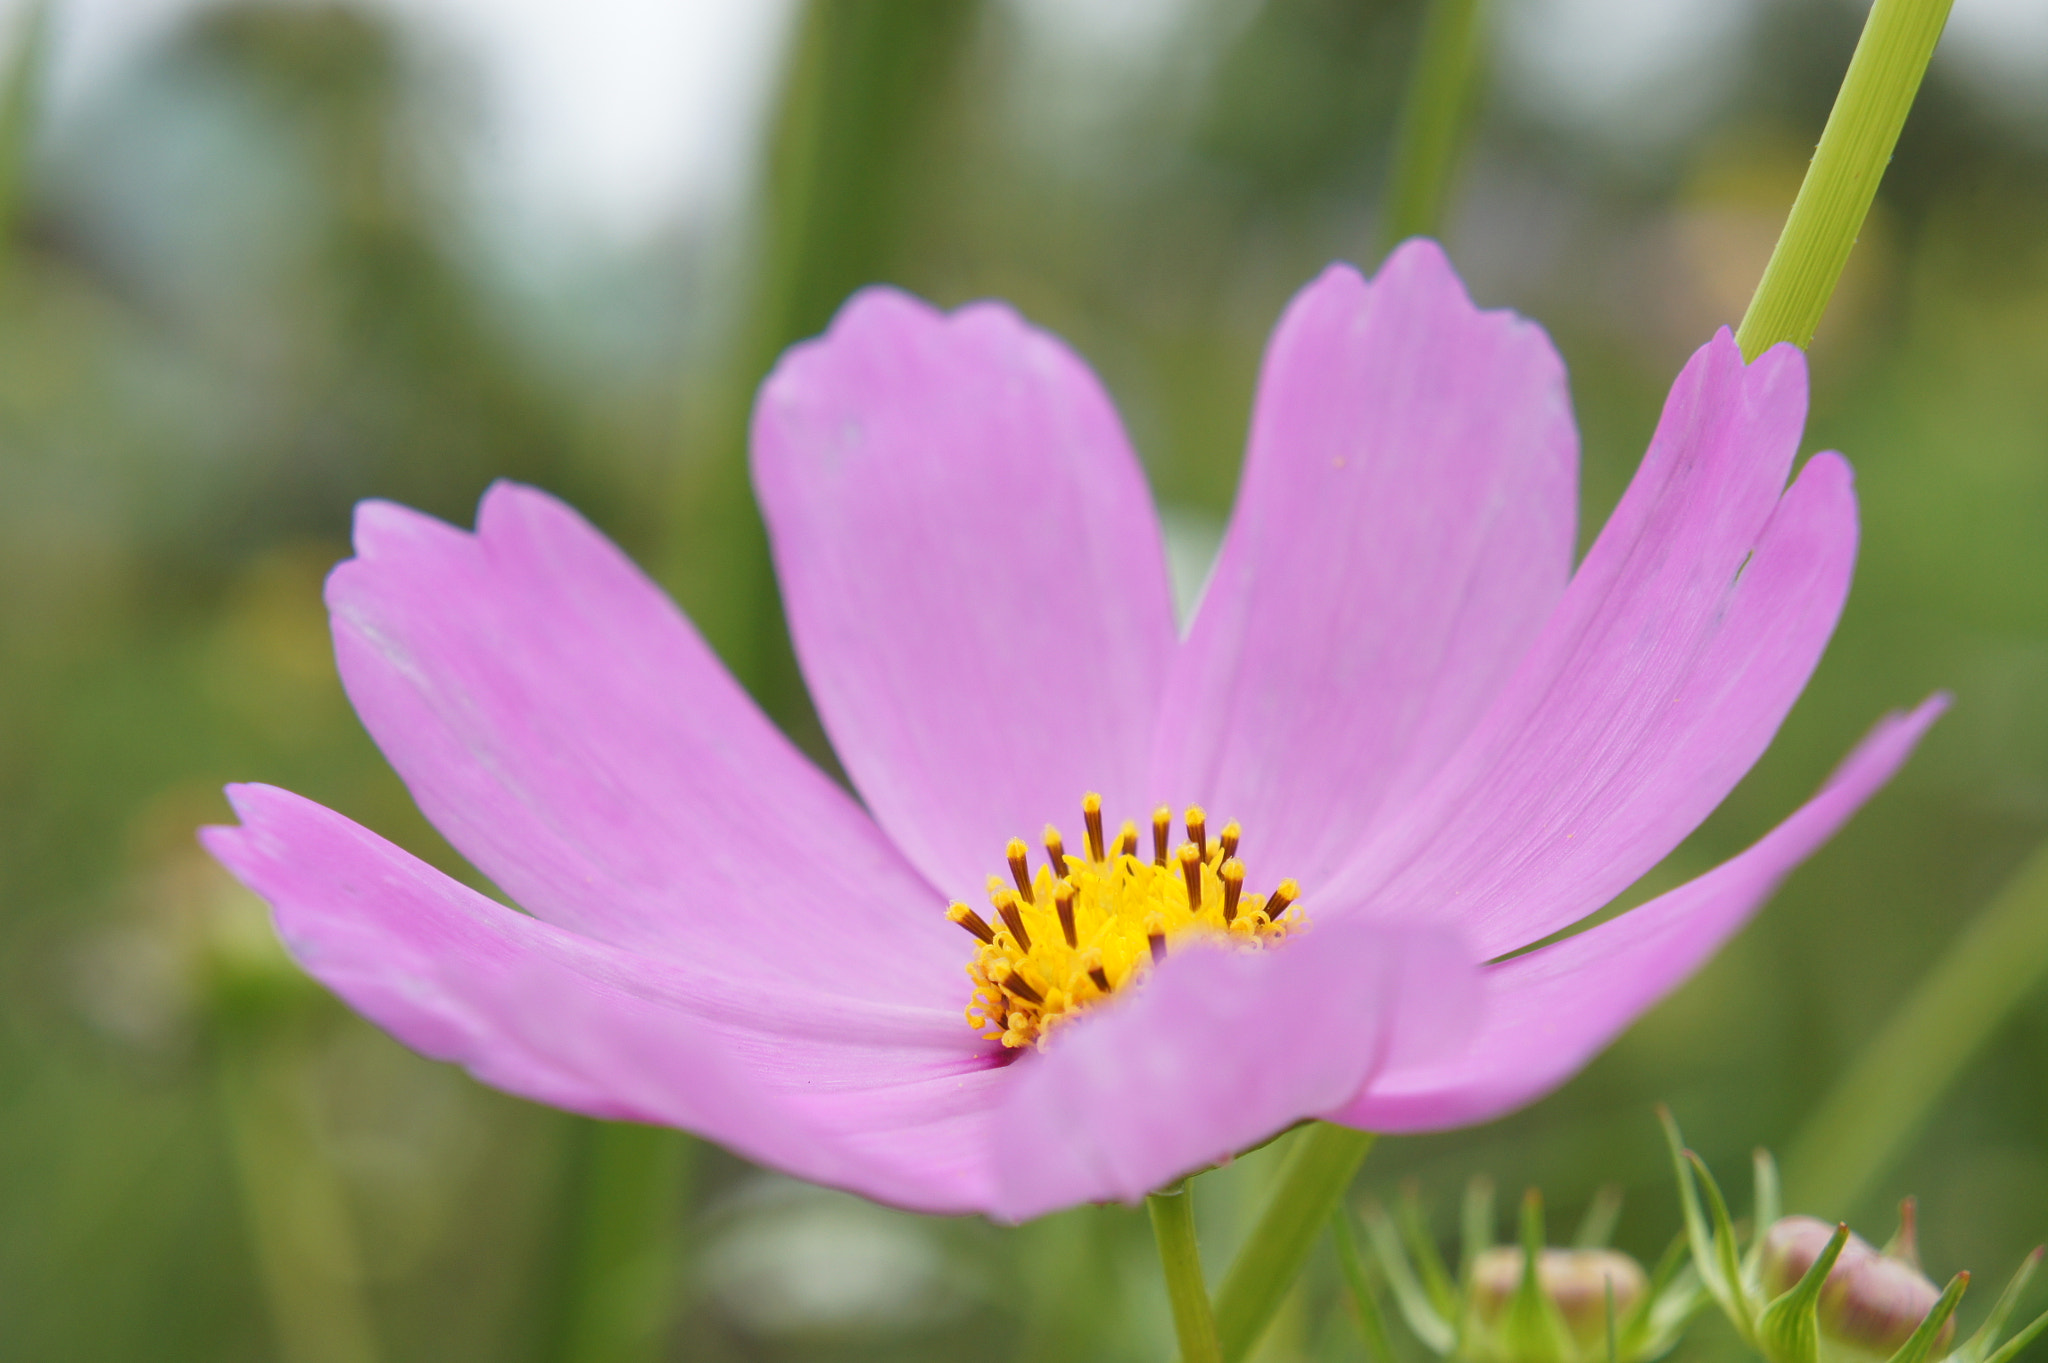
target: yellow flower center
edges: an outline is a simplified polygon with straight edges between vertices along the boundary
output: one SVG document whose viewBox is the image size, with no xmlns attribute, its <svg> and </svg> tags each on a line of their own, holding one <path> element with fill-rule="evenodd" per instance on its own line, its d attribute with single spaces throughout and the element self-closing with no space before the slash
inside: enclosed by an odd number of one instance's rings
<svg viewBox="0 0 2048 1363">
<path fill-rule="evenodd" d="M 1300 894 L 1296 881 L 1284 879 L 1270 896 L 1244 893 L 1245 869 L 1236 854 L 1242 830 L 1230 822 L 1211 840 L 1204 811 L 1194 806 L 1185 811 L 1186 842 L 1173 846 L 1171 809 L 1161 807 L 1153 813 L 1150 859 L 1139 856 L 1139 827 L 1127 820 L 1113 843 L 1105 844 L 1101 798 L 1091 793 L 1082 801 L 1087 843 L 1084 855 L 1069 855 L 1057 828 L 1044 829 L 1046 861 L 1033 872 L 1026 843 L 1014 838 L 1005 850 L 1011 877 L 990 876 L 989 890 L 996 921 L 992 924 L 963 902 L 951 904 L 947 915 L 981 942 L 967 970 L 975 988 L 965 1018 L 984 1038 L 1014 1049 L 1045 1042 L 1053 1028 L 1133 982 L 1173 951 L 1197 940 L 1218 941 L 1258 950 L 1305 925 L 1301 915 L 1285 916 Z"/>
</svg>

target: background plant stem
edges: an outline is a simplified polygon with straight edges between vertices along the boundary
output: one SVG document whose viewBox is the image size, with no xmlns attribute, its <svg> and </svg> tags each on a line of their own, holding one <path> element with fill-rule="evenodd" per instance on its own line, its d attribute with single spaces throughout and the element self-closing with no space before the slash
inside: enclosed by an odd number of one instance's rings
<svg viewBox="0 0 2048 1363">
<path fill-rule="evenodd" d="M 1395 139 L 1380 245 L 1382 255 L 1409 236 L 1437 235 L 1476 91 L 1484 35 L 1485 0 L 1433 0 L 1425 11 L 1414 65 Z"/>
<path fill-rule="evenodd" d="M 1952 0 L 1875 0 L 1805 178 L 1736 336 L 1744 357 L 1751 360 L 1783 340 L 1807 349 L 1859 233 L 1950 9 Z"/>
<path fill-rule="evenodd" d="M 677 1315 L 676 1291 L 682 1268 L 681 1223 L 689 1174 L 698 1143 L 681 1132 L 656 1127 L 578 1120 L 572 1130 L 569 1224 L 560 1268 L 561 1300 L 553 1337 L 543 1356 L 551 1363 L 648 1363 L 666 1355 L 669 1331 Z"/>
<path fill-rule="evenodd" d="M 1783 1170 L 1789 1205 L 1833 1215 L 1847 1212 L 1891 1166 L 1921 1128 L 1942 1093 L 2008 1015 L 2048 979 L 2048 845 L 2037 850 L 1933 968 L 1812 1113 L 1789 1149 Z"/>
<path fill-rule="evenodd" d="M 1317 1121 L 1299 1133 L 1274 1195 L 1235 1258 L 1216 1295 L 1216 1321 L 1225 1363 L 1237 1363 L 1251 1353 L 1293 1284 L 1333 1209 L 1346 1191 L 1377 1138 L 1371 1133 Z"/>
<path fill-rule="evenodd" d="M 1223 1355 L 1203 1275 L 1193 1217 L 1191 1188 L 1185 1181 L 1172 1190 L 1148 1195 L 1147 1202 L 1164 1274 L 1183 1363 L 1222 1363 Z"/>
</svg>

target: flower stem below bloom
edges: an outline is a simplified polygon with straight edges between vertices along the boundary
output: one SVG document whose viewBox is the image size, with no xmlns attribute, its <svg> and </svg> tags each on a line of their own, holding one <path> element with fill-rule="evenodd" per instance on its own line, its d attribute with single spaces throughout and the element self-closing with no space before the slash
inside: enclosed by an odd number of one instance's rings
<svg viewBox="0 0 2048 1363">
<path fill-rule="evenodd" d="M 1875 0 L 1804 181 L 1736 336 L 1745 359 L 1752 360 L 1776 343 L 1789 340 L 1802 348 L 1808 347 L 1864 221 L 1950 9 L 1952 0 Z"/>
<path fill-rule="evenodd" d="M 1223 1356 L 1201 1266 L 1192 1210 L 1192 1194 L 1185 1181 L 1167 1190 L 1148 1195 L 1147 1202 L 1160 1254 L 1183 1363 L 1222 1363 Z"/>
<path fill-rule="evenodd" d="M 1317 1121 L 1296 1137 L 1295 1146 L 1269 1204 L 1228 1271 L 1217 1294 L 1216 1321 L 1225 1363 L 1239 1363 L 1251 1353 L 1298 1275 L 1334 1207 L 1338 1204 L 1376 1139 L 1375 1134 Z"/>
</svg>

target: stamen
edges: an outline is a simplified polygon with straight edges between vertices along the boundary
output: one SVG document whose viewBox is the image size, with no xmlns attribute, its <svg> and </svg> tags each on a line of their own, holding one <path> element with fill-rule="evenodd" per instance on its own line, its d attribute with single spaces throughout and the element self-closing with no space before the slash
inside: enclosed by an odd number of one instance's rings
<svg viewBox="0 0 2048 1363">
<path fill-rule="evenodd" d="M 1056 828 L 1048 824 L 1044 831 L 1044 842 L 1047 854 L 1056 878 L 1064 878 L 1069 874 L 1062 837 Z"/>
<path fill-rule="evenodd" d="M 1092 948 L 1082 956 L 1082 965 L 1090 980 L 1105 994 L 1111 993 L 1111 985 L 1104 966 L 1102 954 L 1099 949 Z"/>
<path fill-rule="evenodd" d="M 1054 893 L 1056 910 L 1067 945 L 1071 948 L 1076 948 L 1078 944 L 1074 913 L 1076 892 L 1071 884 L 1063 880 L 1055 884 Z"/>
<path fill-rule="evenodd" d="M 1282 881 L 1268 900 L 1264 912 L 1269 922 L 1276 921 L 1298 897 L 1300 892 L 1298 882 L 1291 878 Z"/>
<path fill-rule="evenodd" d="M 1117 857 L 1135 856 L 1138 845 L 1138 831 L 1134 822 L 1128 820 L 1123 823 L 1118 836 L 1115 849 Z"/>
<path fill-rule="evenodd" d="M 1241 827 L 1234 819 L 1224 827 L 1219 836 L 1219 842 L 1223 859 L 1227 860 L 1236 856 L 1241 837 Z"/>
<path fill-rule="evenodd" d="M 1082 809 L 1087 832 L 1088 849 L 1091 861 L 1099 863 L 1105 860 L 1105 851 L 1102 812 L 1102 801 L 1099 794 L 1089 793 L 1084 797 Z"/>
<path fill-rule="evenodd" d="M 1021 977 L 1021 973 L 1014 970 L 1005 970 L 997 981 L 1001 988 L 1028 1002 L 1042 1007 L 1045 1001 L 1043 995 Z"/>
<path fill-rule="evenodd" d="M 1223 889 L 1223 920 L 1227 926 L 1235 920 L 1245 878 L 1245 870 L 1241 862 L 1232 857 L 1222 863 L 1218 873 Z"/>
<path fill-rule="evenodd" d="M 1199 851 L 1193 843 L 1183 844 L 1179 854 L 1179 859 L 1186 885 L 1190 912 L 1199 913 L 1202 901 L 1200 872 L 1202 863 Z"/>
<path fill-rule="evenodd" d="M 1189 839 L 1194 843 L 1202 860 L 1206 861 L 1208 857 L 1208 850 L 1206 834 L 1206 812 L 1198 806 L 1190 806 L 1186 813 L 1186 827 Z"/>
<path fill-rule="evenodd" d="M 1155 913 L 1147 917 L 1145 928 L 1152 961 L 1155 965 L 1164 960 L 1167 954 L 1164 919 Z"/>
<path fill-rule="evenodd" d="M 1028 849 L 1021 839 L 1012 838 L 1006 848 L 1006 856 L 1011 874 L 1021 897 L 1026 903 L 1035 903 L 1028 861 Z"/>
<path fill-rule="evenodd" d="M 995 906 L 1021 951 L 1028 953 L 1032 950 L 1031 939 L 1024 925 L 1017 897 L 1005 891 L 996 897 Z"/>
<path fill-rule="evenodd" d="M 1154 811 L 1152 818 L 1153 848 L 1153 865 L 1163 867 L 1167 865 L 1172 815 L 1169 807 L 1162 806 Z"/>
<path fill-rule="evenodd" d="M 984 919 L 965 903 L 955 902 L 948 908 L 946 916 L 952 922 L 963 927 L 984 943 L 992 945 L 995 941 L 995 935 L 993 930 Z"/>
</svg>

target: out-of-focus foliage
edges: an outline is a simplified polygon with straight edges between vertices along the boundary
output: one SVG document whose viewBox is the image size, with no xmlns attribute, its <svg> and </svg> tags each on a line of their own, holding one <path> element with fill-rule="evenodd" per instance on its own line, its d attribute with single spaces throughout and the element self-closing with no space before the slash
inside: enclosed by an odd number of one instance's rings
<svg viewBox="0 0 2048 1363">
<path fill-rule="evenodd" d="M 1061 23 L 1050 0 L 821 5 L 800 24 L 755 214 L 721 234 L 686 230 L 611 263 L 608 292 L 537 300 L 482 247 L 460 191 L 465 73 L 406 44 L 379 9 L 298 3 L 203 10 L 35 142 L 0 201 L 0 1053 L 0 1356 L 27 1359 L 521 1360 L 560 1357 L 589 1160 L 588 1129 L 411 1056 L 301 982 L 279 959 L 258 909 L 197 852 L 190 830 L 226 816 L 221 783 L 256 778 L 300 789 L 465 876 L 357 727 L 334 678 L 318 591 L 360 497 L 393 497 L 463 523 L 490 478 L 521 477 L 567 496 L 668 581 L 801 742 L 821 743 L 787 668 L 738 460 L 745 403 L 775 352 L 860 280 L 886 278 L 947 304 L 994 293 L 1070 339 L 1105 375 L 1194 572 L 1229 503 L 1262 339 L 1288 295 L 1329 259 L 1368 253 L 1417 6 L 1412 0 L 1188 0 L 1155 29 Z M 1858 583 L 1836 643 L 1772 752 L 1724 810 L 1650 880 L 1660 888 L 1738 849 L 1800 800 L 1879 711 L 1948 685 L 1958 703 L 1903 778 L 1793 881 L 1723 957 L 1560 1094 L 1492 1128 L 1380 1145 L 1365 1180 L 1536 1182 L 1567 1217 L 1613 1180 L 1634 1194 L 1619 1243 L 1650 1260 L 1676 1228 L 1650 1103 L 1668 1099 L 1710 1160 L 1790 1140 L 1816 1097 L 2048 823 L 2048 126 L 1978 100 L 1967 65 L 1938 61 L 1816 348 L 1810 448 L 1841 447 L 1857 466 L 1865 523 Z M 1856 9 L 1832 0 L 1776 0 L 1739 39 L 1733 78 L 1696 127 L 1633 141 L 1547 105 L 1504 52 L 1455 195 L 1446 239 L 1478 298 L 1539 319 L 1565 350 L 1585 439 L 1587 534 L 1620 494 L 1681 358 L 1746 301 L 1855 36 Z M 605 1310 L 653 1322 L 660 1355 L 675 1358 L 1163 1358 L 1167 1315 L 1142 1216 L 1088 1208 L 1018 1229 L 919 1221 L 759 1174 L 707 1148 L 676 1196 L 682 1256 L 617 1270 Z M 1910 1157 L 1858 1206 L 1795 1209 L 1872 1220 L 1902 1190 L 1921 1192 L 1929 1270 L 2006 1266 L 2048 1231 L 2048 999 L 2034 999 L 1966 1070 Z M 1264 1357 L 1358 1357 L 1331 1265 L 1317 1261 Z M 1265 1152 L 1202 1182 L 1205 1253 L 1220 1267 L 1272 1167 Z M 1560 4 L 1494 0 L 1509 35 Z M 1705 1329 L 1678 1356 L 1724 1356 L 1730 1342 Z"/>
</svg>

